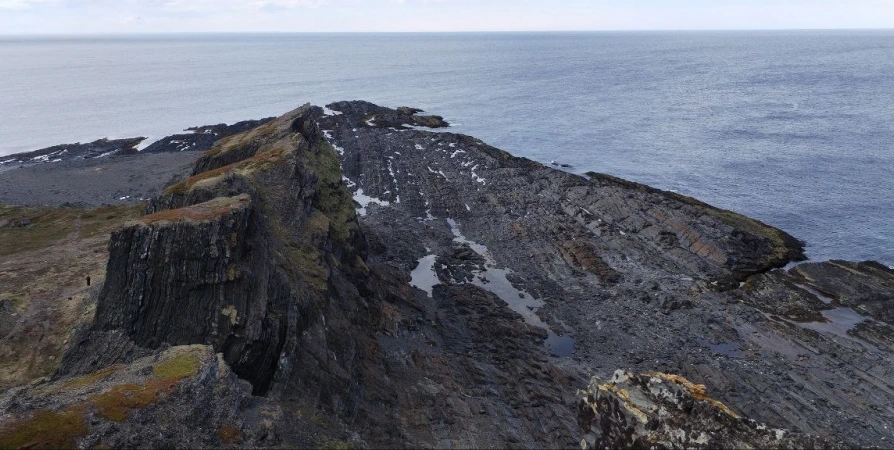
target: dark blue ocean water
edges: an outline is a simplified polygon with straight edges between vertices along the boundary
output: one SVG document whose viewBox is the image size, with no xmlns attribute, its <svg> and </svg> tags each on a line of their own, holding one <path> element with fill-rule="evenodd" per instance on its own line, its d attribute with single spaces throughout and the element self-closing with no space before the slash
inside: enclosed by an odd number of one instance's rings
<svg viewBox="0 0 894 450">
<path fill-rule="evenodd" d="M 163 136 L 189 126 L 277 115 L 305 102 L 321 104 L 344 99 L 364 99 L 390 106 L 418 106 L 456 122 L 456 128 L 516 154 L 547 162 L 553 160 L 573 164 L 576 171 L 599 171 L 691 195 L 715 205 L 744 213 L 786 230 L 807 242 L 811 258 L 876 259 L 894 265 L 894 31 L 873 32 L 629 33 L 507 34 L 262 35 L 23 39 L 0 39 L 0 155 L 100 137 Z"/>
</svg>

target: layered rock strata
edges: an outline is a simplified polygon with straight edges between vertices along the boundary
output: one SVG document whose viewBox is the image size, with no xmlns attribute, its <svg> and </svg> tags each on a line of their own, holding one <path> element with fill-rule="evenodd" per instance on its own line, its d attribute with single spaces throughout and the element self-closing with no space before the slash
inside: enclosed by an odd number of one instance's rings
<svg viewBox="0 0 894 450">
<path fill-rule="evenodd" d="M 168 349 L 196 345 L 220 355 L 220 367 L 230 367 L 244 390 L 227 388 L 226 428 L 221 435 L 218 418 L 198 423 L 164 445 L 419 447 L 548 447 L 640 445 L 735 447 L 742 445 L 798 446 L 881 445 L 891 438 L 894 396 L 888 308 L 894 274 L 875 263 L 832 262 L 777 269 L 804 257 L 802 244 L 786 233 L 755 220 L 684 197 L 604 175 L 565 173 L 493 148 L 472 137 L 444 132 L 447 121 L 413 108 L 390 109 L 364 102 L 339 102 L 323 108 L 306 106 L 219 141 L 198 160 L 189 177 L 171 185 L 148 204 L 145 216 L 112 235 L 107 278 L 97 299 L 95 323 L 75 339 L 56 379 L 5 395 L 5 430 L 16 430 L 45 404 L 45 389 L 60 387 L 79 377 L 98 377 L 111 367 L 145 367 L 145 358 L 160 358 Z M 116 429 L 93 428 L 70 441 L 84 445 L 106 439 L 121 445 L 155 445 L 127 420 Z M 619 366 L 632 369 L 609 385 L 597 383 L 584 403 L 594 413 L 579 424 L 581 397 L 576 393 L 593 375 L 608 380 Z M 78 402 L 71 398 L 52 404 L 56 413 Z M 769 431 L 738 417 L 773 425 Z M 619 421 L 595 419 L 606 410 Z M 624 407 L 623 399 L 646 417 Z"/>
</svg>

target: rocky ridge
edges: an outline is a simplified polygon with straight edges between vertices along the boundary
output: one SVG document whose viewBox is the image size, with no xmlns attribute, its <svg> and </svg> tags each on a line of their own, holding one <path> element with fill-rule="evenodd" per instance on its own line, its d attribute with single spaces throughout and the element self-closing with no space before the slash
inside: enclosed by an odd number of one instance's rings
<svg viewBox="0 0 894 450">
<path fill-rule="evenodd" d="M 894 274 L 876 263 L 804 263 L 786 271 L 778 269 L 804 256 L 797 239 L 755 220 L 684 197 L 600 174 L 573 175 L 495 149 L 472 137 L 444 132 L 446 121 L 413 108 L 390 109 L 364 102 L 339 102 L 323 108 L 307 106 L 216 142 L 194 165 L 192 174 L 150 201 L 145 215 L 111 236 L 106 279 L 98 295 L 94 324 L 77 334 L 55 379 L 11 390 L 0 397 L 0 437 L 24 445 L 42 443 L 27 431 L 49 411 L 77 426 L 65 442 L 184 446 L 529 447 L 612 446 L 640 443 L 671 446 L 790 446 L 885 445 L 894 411 L 890 305 Z M 221 355 L 202 382 L 155 389 L 148 368 L 169 352 L 193 352 Z M 125 402 L 115 427 L 106 427 L 101 407 L 64 386 L 84 378 L 91 393 L 116 389 L 108 371 L 143 374 L 129 389 L 152 402 Z M 666 403 L 672 418 L 646 419 L 644 426 L 639 414 L 617 406 L 635 391 L 649 406 L 688 395 L 703 403 L 706 389 L 718 398 L 694 410 Z M 190 416 L 189 427 L 154 441 L 139 428 L 156 419 L 157 398 L 172 417 Z M 608 380 L 619 367 L 646 374 L 615 376 L 612 384 L 596 383 L 582 402 L 577 392 L 593 375 Z M 182 393 L 209 399 L 209 414 L 185 413 Z M 741 416 L 787 430 L 781 438 Z M 664 373 L 659 394 L 648 389 Z"/>
</svg>

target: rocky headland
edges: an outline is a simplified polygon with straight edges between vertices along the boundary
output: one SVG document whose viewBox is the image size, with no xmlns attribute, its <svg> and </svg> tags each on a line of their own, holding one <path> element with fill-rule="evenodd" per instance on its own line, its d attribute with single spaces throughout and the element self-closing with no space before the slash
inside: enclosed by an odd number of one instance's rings
<svg viewBox="0 0 894 450">
<path fill-rule="evenodd" d="M 141 152 L 122 151 L 118 159 L 173 155 L 185 157 L 147 172 L 170 175 L 131 206 L 80 207 L 10 206 L 0 210 L 0 362 L 0 447 L 218 447 L 719 448 L 796 448 L 887 447 L 894 437 L 894 271 L 879 263 L 836 261 L 791 264 L 805 259 L 801 241 L 764 223 L 681 196 L 594 172 L 581 177 L 503 152 L 473 137 L 450 133 L 447 121 L 414 108 L 393 109 L 357 101 L 302 107 L 275 119 L 199 129 L 190 135 L 169 137 Z M 95 186 L 89 195 L 104 199 L 117 185 Z M 35 340 L 44 343 L 38 350 L 22 346 Z M 14 159 L 50 155 L 59 149 Z M 100 168 L 117 162 L 105 156 Z"/>
</svg>

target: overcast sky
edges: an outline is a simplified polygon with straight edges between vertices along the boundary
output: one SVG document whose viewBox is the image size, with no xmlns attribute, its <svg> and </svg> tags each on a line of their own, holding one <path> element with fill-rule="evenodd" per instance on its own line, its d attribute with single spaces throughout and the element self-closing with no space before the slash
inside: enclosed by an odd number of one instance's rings
<svg viewBox="0 0 894 450">
<path fill-rule="evenodd" d="M 894 0 L 0 0 L 0 33 L 10 34 L 33 33 L 206 32 L 275 31 L 298 32 L 333 31 L 483 31 L 586 30 L 755 29 L 805 29 L 894 28 Z"/>
</svg>

